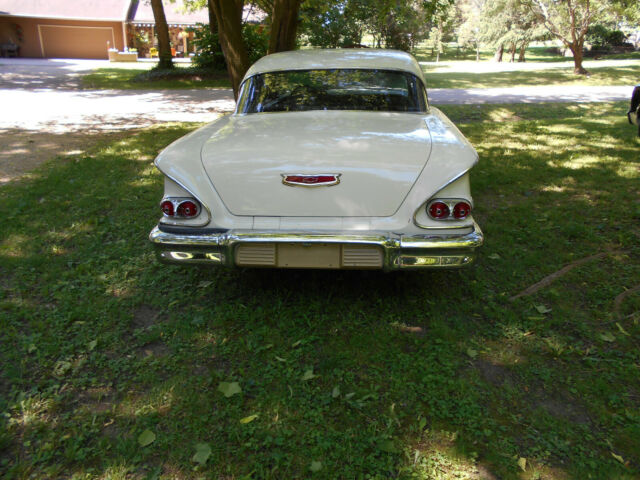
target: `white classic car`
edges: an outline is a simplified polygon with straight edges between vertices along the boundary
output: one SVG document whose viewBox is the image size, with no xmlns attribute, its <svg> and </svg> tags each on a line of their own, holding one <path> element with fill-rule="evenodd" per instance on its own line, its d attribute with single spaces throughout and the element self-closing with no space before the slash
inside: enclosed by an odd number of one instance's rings
<svg viewBox="0 0 640 480">
<path fill-rule="evenodd" d="M 472 216 L 473 201 L 470 193 L 469 170 L 478 162 L 477 152 L 444 114 L 428 104 L 422 70 L 412 55 L 393 50 L 307 50 L 274 54 L 261 59 L 250 68 L 242 82 L 236 111 L 174 142 L 159 154 L 154 164 L 164 175 L 164 196 L 160 204 L 163 216 L 149 237 L 161 262 L 249 267 L 394 270 L 399 269 L 461 267 L 473 263 L 476 248 L 483 244 L 483 235 Z"/>
</svg>

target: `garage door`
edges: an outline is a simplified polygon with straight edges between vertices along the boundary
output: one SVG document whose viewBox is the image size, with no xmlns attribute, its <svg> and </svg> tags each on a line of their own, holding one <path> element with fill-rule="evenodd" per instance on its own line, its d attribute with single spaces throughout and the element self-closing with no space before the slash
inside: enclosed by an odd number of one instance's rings
<svg viewBox="0 0 640 480">
<path fill-rule="evenodd" d="M 113 28 L 109 27 L 86 27 L 68 26 L 38 25 L 43 53 L 45 58 L 75 58 L 104 59 L 108 58 L 107 49 L 107 41 L 110 46 L 114 46 L 114 35 Z"/>
</svg>

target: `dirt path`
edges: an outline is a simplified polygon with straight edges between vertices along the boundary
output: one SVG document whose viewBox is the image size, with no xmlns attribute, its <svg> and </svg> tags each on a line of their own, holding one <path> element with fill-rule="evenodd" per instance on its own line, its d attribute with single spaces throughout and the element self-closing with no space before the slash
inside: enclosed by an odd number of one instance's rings
<svg viewBox="0 0 640 480">
<path fill-rule="evenodd" d="M 82 154 L 92 146 L 99 142 L 107 140 L 116 140 L 132 133 L 130 132 L 117 131 L 101 132 L 86 132 L 52 133 L 38 131 L 14 129 L 0 129 L 0 186 L 9 182 L 14 179 L 26 176 L 31 171 L 49 159 L 59 156 Z"/>
<path fill-rule="evenodd" d="M 136 130 L 162 122 L 178 122 L 182 121 L 201 122 L 211 121 L 234 108 L 233 96 L 229 90 L 155 91 L 90 91 L 81 89 L 80 79 L 83 74 L 96 68 L 109 66 L 108 61 L 28 59 L 0 59 L 0 179 L 0 186 L 21 177 L 51 158 L 82 153 L 100 141 L 121 138 Z"/>
</svg>

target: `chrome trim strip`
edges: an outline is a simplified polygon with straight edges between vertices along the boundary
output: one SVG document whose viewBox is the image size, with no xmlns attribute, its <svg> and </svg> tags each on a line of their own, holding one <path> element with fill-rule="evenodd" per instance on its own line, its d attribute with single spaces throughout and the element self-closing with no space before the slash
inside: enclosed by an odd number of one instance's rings
<svg viewBox="0 0 640 480">
<path fill-rule="evenodd" d="M 374 232 L 356 235 L 352 232 L 307 232 L 232 230 L 224 233 L 205 235 L 174 234 L 161 231 L 157 226 L 151 232 L 149 238 L 154 245 L 159 260 L 166 263 L 199 263 L 223 265 L 234 268 L 235 250 L 239 244 L 254 243 L 291 243 L 304 244 L 325 243 L 377 245 L 383 249 L 383 270 L 394 270 L 406 268 L 451 268 L 464 266 L 473 263 L 475 256 L 475 249 L 483 245 L 484 237 L 478 225 L 474 222 L 469 233 L 458 235 L 439 235 L 429 234 L 408 236 L 387 232 Z"/>
</svg>

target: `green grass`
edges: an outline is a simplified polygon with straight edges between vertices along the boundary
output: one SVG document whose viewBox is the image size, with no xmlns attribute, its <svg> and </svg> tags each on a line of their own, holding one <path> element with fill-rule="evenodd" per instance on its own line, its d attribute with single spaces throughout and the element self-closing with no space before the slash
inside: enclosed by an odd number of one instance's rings
<svg viewBox="0 0 640 480">
<path fill-rule="evenodd" d="M 614 85 L 629 86 L 637 84 L 640 77 L 640 63 L 636 65 L 630 65 L 610 67 L 589 68 L 590 76 L 575 75 L 572 67 L 540 70 L 481 73 L 443 72 L 430 72 L 428 67 L 424 68 L 428 88 L 452 88 L 456 89 L 479 88 L 492 88 L 526 86 L 561 85 L 578 85 L 607 86 Z"/>
<path fill-rule="evenodd" d="M 168 74 L 161 72 L 155 72 L 148 69 L 133 68 L 126 66 L 121 66 L 110 68 L 99 68 L 87 74 L 82 77 L 82 87 L 89 89 L 151 89 L 155 90 L 162 89 L 222 88 L 231 88 L 229 80 L 226 72 L 210 72 L 194 70 L 180 66 L 176 66 L 175 71 Z"/>
<path fill-rule="evenodd" d="M 547 62 L 554 63 L 572 61 L 572 56 L 567 57 L 562 56 L 555 52 L 553 47 L 545 46 L 531 46 L 527 48 L 525 58 L 527 62 Z M 440 61 L 476 61 L 476 49 L 459 47 L 453 44 L 445 48 L 444 52 L 440 54 Z M 436 56 L 431 49 L 421 44 L 413 53 L 419 61 L 436 62 Z M 640 59 L 640 51 L 620 54 L 604 54 L 598 55 L 597 59 Z M 494 49 L 480 49 L 480 61 L 492 61 L 495 53 Z M 510 52 L 505 51 L 503 57 L 503 61 L 508 62 L 511 57 Z M 516 52 L 515 60 L 517 60 L 519 52 Z M 586 60 L 591 60 L 591 57 L 587 57 Z"/>
<path fill-rule="evenodd" d="M 628 295 L 614 312 L 614 299 L 640 279 L 639 141 L 624 117 L 626 102 L 589 105 L 443 106 L 477 148 L 482 159 L 471 175 L 477 216 L 487 236 L 477 266 L 464 271 L 409 273 L 224 270 L 170 267 L 156 263 L 146 237 L 159 215 L 162 177 L 153 169 L 152 158 L 166 144 L 193 129 L 193 125 L 158 126 L 82 156 L 55 159 L 30 179 L 0 188 L 4 217 L 0 240 L 0 469 L 5 479 L 244 478 L 482 478 L 483 471 L 505 479 L 631 479 L 640 477 L 640 294 Z M 612 253 L 581 265 L 533 295 L 510 302 L 509 297 L 577 259 L 603 252 Z M 242 392 L 227 398 L 219 391 L 221 382 L 237 382 Z M 202 467 L 193 459 L 198 443 L 212 451 Z M 526 458 L 526 472 L 517 464 Z"/>
<path fill-rule="evenodd" d="M 460 47 L 456 45 L 451 45 L 444 49 L 439 58 L 440 61 L 476 61 L 476 50 L 471 48 Z M 423 45 L 419 45 L 412 53 L 418 61 L 425 62 L 423 61 L 435 62 L 437 57 L 434 51 L 430 48 L 426 47 Z M 489 61 L 493 59 L 494 51 L 491 50 L 481 49 L 479 53 L 479 57 L 480 61 Z"/>
<path fill-rule="evenodd" d="M 547 85 L 592 85 L 596 86 L 619 85 L 636 85 L 640 76 L 640 63 L 601 67 L 589 67 L 590 77 L 581 76 L 573 74 L 573 67 L 546 69 L 472 73 L 477 67 L 475 60 L 475 51 L 451 48 L 440 60 L 457 61 L 469 71 L 461 72 L 433 71 L 438 66 L 432 65 L 423 66 L 426 75 L 429 88 L 488 88 Z M 170 89 L 215 88 L 231 88 L 226 72 L 210 72 L 193 70 L 183 64 L 177 64 L 175 71 L 169 73 L 150 71 L 154 64 L 145 64 L 143 69 L 140 64 L 121 63 L 109 68 L 96 69 L 82 77 L 82 87 L 89 89 L 140 89 L 147 90 Z M 550 53 L 548 48 L 538 47 L 531 47 L 528 52 L 526 68 L 532 62 L 550 63 L 555 62 L 571 62 L 570 58 L 563 57 Z M 628 60 L 640 59 L 640 52 L 607 56 L 601 58 Z M 428 49 L 420 48 L 414 53 L 419 61 L 435 61 L 429 55 Z M 481 52 L 481 62 L 489 62 L 494 54 L 487 50 Z"/>
</svg>

